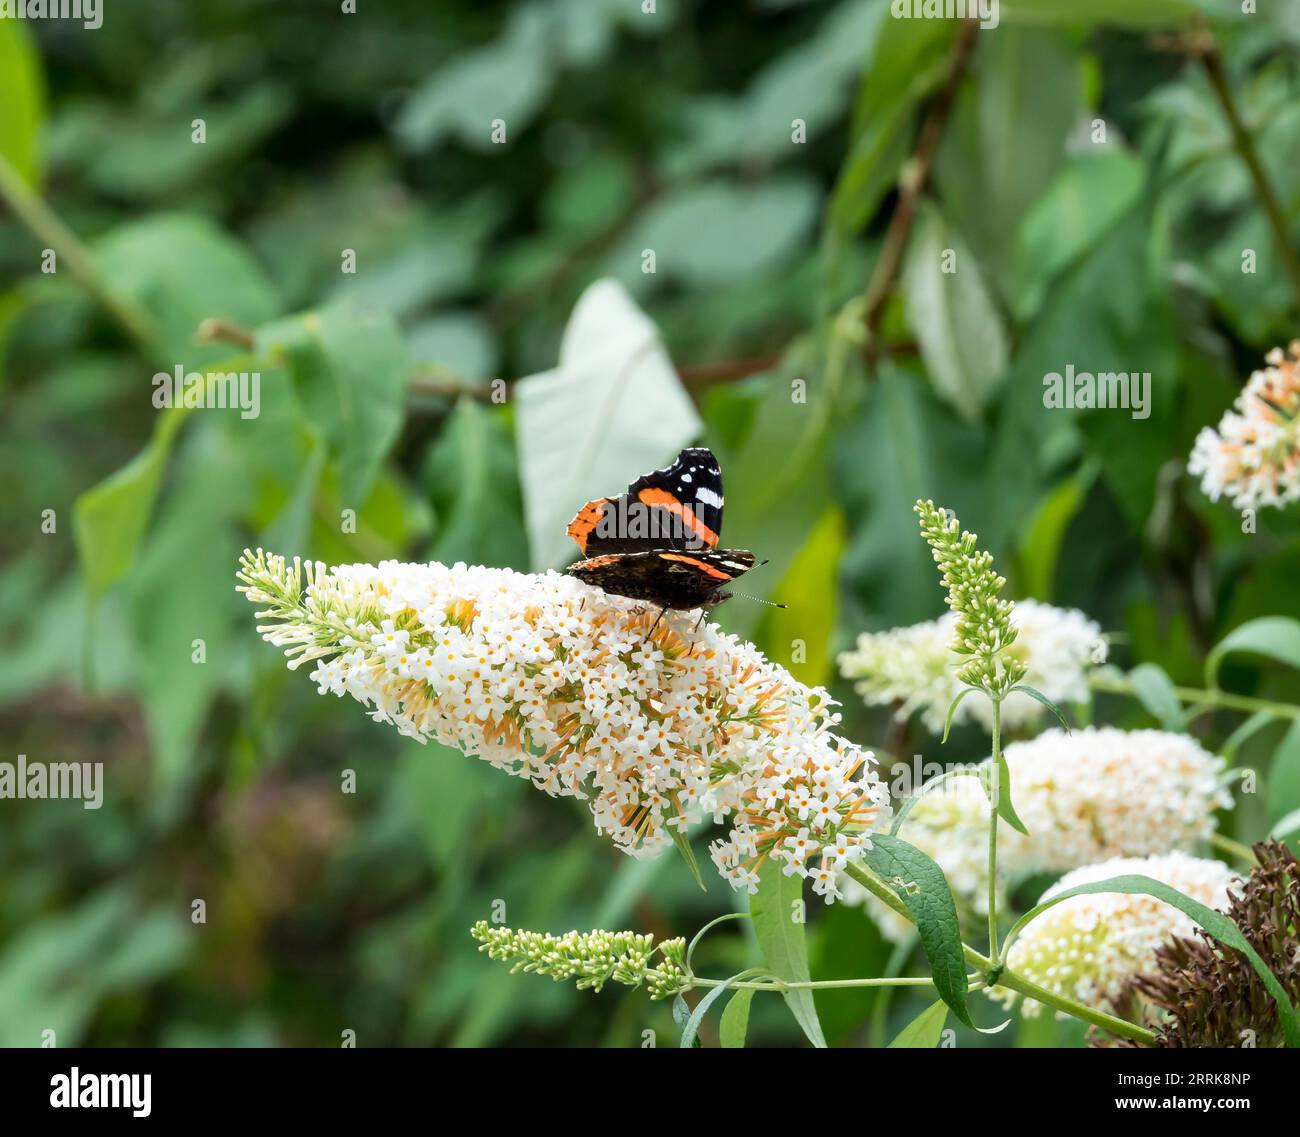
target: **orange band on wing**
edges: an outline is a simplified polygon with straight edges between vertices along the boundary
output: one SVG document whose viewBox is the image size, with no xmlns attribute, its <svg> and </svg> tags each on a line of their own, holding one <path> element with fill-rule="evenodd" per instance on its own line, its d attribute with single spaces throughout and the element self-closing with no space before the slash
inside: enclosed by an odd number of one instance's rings
<svg viewBox="0 0 1300 1137">
<path fill-rule="evenodd" d="M 728 581 L 733 579 L 732 575 L 717 568 L 700 559 L 680 554 L 661 553 L 661 558 L 665 560 L 680 562 L 699 569 L 711 577 L 719 580 Z"/>
<path fill-rule="evenodd" d="M 681 518 L 685 526 L 707 545 L 711 548 L 716 547 L 719 541 L 719 535 L 714 532 L 688 507 L 667 490 L 647 488 L 640 491 L 638 498 L 644 505 L 662 508 Z"/>
<path fill-rule="evenodd" d="M 570 523 L 566 531 L 585 555 L 586 545 L 590 535 L 601 521 L 608 499 L 597 499 L 584 505 Z"/>
</svg>

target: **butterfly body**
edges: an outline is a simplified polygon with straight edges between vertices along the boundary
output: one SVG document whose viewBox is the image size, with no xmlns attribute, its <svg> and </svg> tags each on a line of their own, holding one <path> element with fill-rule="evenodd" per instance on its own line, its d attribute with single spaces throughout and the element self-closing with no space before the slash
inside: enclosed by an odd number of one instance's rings
<svg viewBox="0 0 1300 1137">
<path fill-rule="evenodd" d="M 567 531 L 587 558 L 566 570 L 573 576 L 612 594 L 655 604 L 661 608 L 687 610 L 712 607 L 731 596 L 723 587 L 753 568 L 756 558 L 747 550 L 719 550 L 723 504 L 721 471 L 715 456 L 705 448 L 683 449 L 672 466 L 646 474 L 632 483 L 625 494 L 587 502 L 570 523 Z"/>
</svg>

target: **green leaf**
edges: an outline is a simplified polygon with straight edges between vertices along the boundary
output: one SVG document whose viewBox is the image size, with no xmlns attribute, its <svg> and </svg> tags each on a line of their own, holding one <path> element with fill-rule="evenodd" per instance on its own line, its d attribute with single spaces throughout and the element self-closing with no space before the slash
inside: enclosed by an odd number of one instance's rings
<svg viewBox="0 0 1300 1137">
<path fill-rule="evenodd" d="M 1024 693 L 1033 698 L 1052 712 L 1064 730 L 1069 733 L 1070 727 L 1062 711 L 1057 704 L 1035 688 L 1022 683 L 1015 686 L 1012 690 Z"/>
<path fill-rule="evenodd" d="M 1143 163 L 1125 151 L 1117 148 L 1073 156 L 1045 193 L 1035 202 L 1019 228 L 1016 249 L 1016 312 L 1025 319 L 1039 310 L 1050 282 L 1077 261 L 1123 218 L 1140 197 L 1144 178 Z"/>
<path fill-rule="evenodd" d="M 384 458 L 399 434 L 404 417 L 408 360 L 405 345 L 390 315 L 361 309 L 347 301 L 262 327 L 256 333 L 256 351 L 290 370 L 298 397 L 309 421 L 320 430 L 338 464 L 343 507 L 359 510 L 368 496 Z"/>
<path fill-rule="evenodd" d="M 936 391 L 966 419 L 975 419 L 1004 380 L 1008 361 L 1008 345 L 1002 319 L 989 293 L 976 258 L 933 206 L 925 205 L 912 238 L 905 263 L 902 282 L 908 323 L 919 343 L 923 359 Z"/>
<path fill-rule="evenodd" d="M 685 829 L 669 825 L 670 837 L 701 891 L 708 891 L 705 883 L 688 834 Z"/>
<path fill-rule="evenodd" d="M 1021 591 L 1025 595 L 1047 600 L 1052 597 L 1062 547 L 1067 530 L 1083 506 L 1097 474 L 1097 466 L 1089 461 L 1074 475 L 1055 486 L 1041 502 L 1020 535 L 1017 553 L 1022 580 Z"/>
<path fill-rule="evenodd" d="M 775 602 L 787 604 L 787 608 L 770 610 L 765 631 L 766 643 L 774 645 L 802 645 L 802 662 L 791 660 L 786 664 L 797 679 L 810 686 L 826 685 L 832 677 L 833 659 L 831 641 L 835 628 L 838 571 L 845 543 L 845 520 L 840 510 L 832 504 L 823 514 L 772 596 Z"/>
<path fill-rule="evenodd" d="M 952 117 L 945 130 L 935 163 L 935 182 L 946 220 L 967 240 L 993 293 L 1007 298 L 1011 295 L 1016 243 L 1027 213 L 1049 184 L 1065 159 L 1065 139 L 1080 116 L 1082 53 L 1065 33 L 1051 28 L 1001 27 L 992 35 L 979 34 L 971 61 L 972 75 L 960 89 Z M 966 269 L 959 261 L 958 275 Z"/>
<path fill-rule="evenodd" d="M 755 991 L 751 988 L 745 988 L 736 991 L 724 1009 L 720 1022 L 720 1040 L 723 1048 L 743 1048 L 746 1040 L 750 1008 Z"/>
<path fill-rule="evenodd" d="M 876 834 L 871 837 L 872 848 L 862 852 L 862 859 L 895 890 L 914 920 L 929 963 L 938 994 L 964 1024 L 973 1026 L 966 1004 L 967 974 L 955 903 L 942 870 L 928 855 L 898 837 Z"/>
<path fill-rule="evenodd" d="M 882 198 L 894 185 L 910 149 L 916 107 L 941 84 L 955 27 L 947 20 L 899 20 L 883 17 L 857 99 L 852 130 L 853 141 L 833 191 L 829 215 L 832 229 L 842 236 L 853 236 L 863 228 L 874 213 Z"/>
<path fill-rule="evenodd" d="M 1217 689 L 1219 672 L 1224 658 L 1230 654 L 1239 652 L 1261 655 L 1300 670 L 1300 620 L 1279 616 L 1267 616 L 1245 622 L 1229 633 L 1209 653 L 1205 663 L 1206 685 Z"/>
<path fill-rule="evenodd" d="M 438 528 L 430 558 L 450 565 L 456 561 L 525 570 L 528 566 L 528 549 L 522 521 L 522 507 L 514 445 L 507 418 L 496 408 L 488 408 L 470 398 L 461 398 L 429 451 L 422 475 L 437 514 Z"/>
<path fill-rule="evenodd" d="M 433 364 L 469 381 L 482 381 L 496 373 L 498 345 L 488 324 L 482 317 L 464 312 L 451 311 L 438 314 L 410 328 L 408 332 L 408 346 L 413 361 Z"/>
<path fill-rule="evenodd" d="M 34 40 L 20 20 L 0 18 L 0 156 L 32 187 L 38 183 L 40 170 L 39 137 L 44 108 L 44 88 L 39 57 Z"/>
<path fill-rule="evenodd" d="M 1270 711 L 1258 711 L 1243 721 L 1228 737 L 1219 748 L 1219 752 L 1230 766 L 1235 764 L 1237 751 L 1252 737 L 1277 720 L 1276 716 Z"/>
<path fill-rule="evenodd" d="M 666 856 L 647 859 L 626 858 L 614 871 L 589 923 L 593 927 L 603 928 L 624 923 L 639 901 L 648 894 L 651 886 L 670 862 Z"/>
<path fill-rule="evenodd" d="M 761 570 L 769 580 L 785 581 L 797 557 L 805 550 L 814 527 L 824 519 L 830 494 L 827 460 L 828 440 L 838 404 L 842 371 L 829 364 L 823 367 L 810 339 L 797 340 L 754 398 L 743 437 L 723 459 L 728 488 L 727 545 L 753 548 L 759 541 L 771 564 Z M 757 604 L 731 605 L 721 610 L 719 617 L 726 630 L 753 640 L 772 626 L 773 611 Z M 791 378 L 809 375 L 806 404 L 791 399 Z M 789 640 L 782 644 L 765 635 L 767 652 L 789 651 Z M 783 455 L 779 464 L 772 461 L 774 452 Z"/>
<path fill-rule="evenodd" d="M 610 273 L 619 272 L 618 266 L 632 266 L 636 275 L 625 280 L 629 287 L 637 287 L 642 249 L 655 250 L 657 276 L 675 278 L 697 287 L 719 286 L 769 272 L 807 244 L 816 222 L 821 200 L 816 184 L 807 178 L 783 175 L 748 186 L 719 181 L 676 188 L 656 199 L 640 216 L 636 225 L 610 260 Z"/>
<path fill-rule="evenodd" d="M 801 916 L 803 909 L 803 878 L 795 874 L 785 875 L 780 864 L 769 859 L 761 869 L 758 890 L 750 898 L 750 910 L 760 951 L 768 968 L 781 979 L 793 982 L 810 982 L 804 922 L 795 919 L 797 905 Z M 782 993 L 788 1007 L 810 1042 L 817 1048 L 826 1048 L 826 1043 L 818 1018 L 811 990 L 799 989 Z"/>
<path fill-rule="evenodd" d="M 668 463 L 701 432 L 701 422 L 666 353 L 656 329 L 621 286 L 607 279 L 589 286 L 577 302 L 565 330 L 557 369 L 520 380 L 514 387 L 519 470 L 533 568 L 546 569 L 569 561 L 579 552 L 564 531 L 581 504 L 621 488 L 647 470 Z"/>
<path fill-rule="evenodd" d="M 1172 905 L 1189 917 L 1210 935 L 1224 944 L 1244 953 L 1278 1006 L 1280 1019 L 1288 1047 L 1300 1047 L 1300 1020 L 1283 987 L 1235 924 L 1223 914 L 1212 909 L 1164 883 L 1140 874 L 1126 874 L 1100 881 L 1083 884 L 1064 890 L 1030 910 L 1019 920 L 1008 935 L 1007 943 L 1016 938 L 1021 930 L 1038 914 L 1074 896 L 1111 893 L 1147 895 Z"/>
<path fill-rule="evenodd" d="M 685 141 L 676 138 L 658 172 L 668 183 L 684 180 L 704 169 L 738 166 L 757 161 L 778 161 L 790 151 L 792 128 L 789 108 L 797 106 L 809 141 L 840 120 L 851 88 L 862 73 L 864 56 L 869 56 L 882 25 L 892 23 L 886 6 L 877 4 L 843 4 L 828 8 L 815 30 L 792 41 L 789 49 L 767 59 L 741 95 L 692 97 L 683 103 L 683 125 L 689 133 Z"/>
<path fill-rule="evenodd" d="M 201 321 L 212 316 L 246 327 L 255 327 L 274 317 L 280 303 L 264 272 L 246 249 L 206 218 L 184 214 L 159 214 L 115 228 L 93 247 L 99 268 L 114 290 L 132 299 L 152 316 L 158 339 L 159 358 L 169 370 L 177 366 L 193 371 L 211 365 L 229 353 L 228 345 L 199 343 L 195 337 Z"/>
<path fill-rule="evenodd" d="M 396 122 L 396 134 L 407 149 L 419 152 L 429 149 L 445 137 L 454 136 L 467 145 L 485 150 L 493 145 L 491 119 L 502 118 L 512 132 L 523 130 L 541 105 L 558 69 L 550 17 L 544 5 L 518 7 L 499 39 L 436 64 L 428 77 L 408 97 Z M 485 115 L 483 108 L 491 108 L 491 115 Z"/>
<path fill-rule="evenodd" d="M 1300 832 L 1300 808 L 1297 808 L 1274 823 L 1270 830 L 1269 836 L 1274 838 L 1283 839 Z"/>
<path fill-rule="evenodd" d="M 195 945 L 191 927 L 178 916 L 173 904 L 148 909 L 128 885 L 107 883 L 84 898 L 71 899 L 51 914 L 35 913 L 7 938 L 0 953 L 0 1002 L 6 1010 L 0 1021 L 0 1048 L 40 1046 L 43 1030 L 54 1030 L 59 1046 L 82 1043 L 106 998 L 116 992 L 126 997 L 183 970 L 188 953 Z"/>
<path fill-rule="evenodd" d="M 1230 12 L 1229 4 L 1223 0 L 1143 0 L 1142 4 L 1129 0 L 1089 0 L 1088 5 L 1081 5 L 1075 0 L 1001 0 L 1000 17 L 1003 21 L 1045 23 L 1093 28 L 1107 25 L 1125 28 L 1146 28 L 1181 25 L 1191 16 L 1197 13 L 1222 16 Z"/>
<path fill-rule="evenodd" d="M 1267 774 L 1267 816 L 1272 823 L 1300 808 L 1300 720 L 1294 720 L 1282 738 L 1274 752 Z"/>
<path fill-rule="evenodd" d="M 691 1010 L 683 995 L 678 992 L 671 1005 L 671 1011 L 675 1025 L 684 1030 L 691 1017 Z"/>
<path fill-rule="evenodd" d="M 283 507 L 267 525 L 262 538 L 265 548 L 295 550 L 307 548 L 312 522 L 312 514 L 325 466 L 326 454 L 324 444 L 316 437 L 309 445 L 291 484 Z"/>
<path fill-rule="evenodd" d="M 1003 751 L 999 749 L 998 760 L 998 784 L 995 802 L 993 788 L 988 772 L 992 767 L 985 767 L 985 773 L 981 781 L 991 805 L 997 809 L 998 815 L 1020 833 L 1028 835 L 1028 830 L 1014 808 L 1011 789 L 1012 784 L 1010 770 Z"/>
<path fill-rule="evenodd" d="M 913 370 L 901 370 L 885 358 L 867 387 L 855 416 L 842 414 L 833 438 L 835 460 L 833 486 L 853 527 L 841 571 L 845 598 L 868 604 L 868 610 L 890 613 L 890 620 L 902 624 L 929 619 L 935 602 L 933 563 L 927 545 L 917 539 L 912 507 L 918 497 L 949 502 L 964 516 L 963 502 L 971 502 L 971 469 L 983 469 L 989 454 L 978 427 L 959 422 L 940 401 L 922 375 Z M 1025 485 L 1023 477 L 1020 483 L 1007 483 L 1008 493 Z"/>
<path fill-rule="evenodd" d="M 731 989 L 731 984 L 745 980 L 753 975 L 762 974 L 764 969 L 748 969 L 730 977 L 722 985 L 709 989 L 684 1024 L 679 1048 L 690 1048 L 697 1045 L 698 1029 L 712 1004 Z"/>
<path fill-rule="evenodd" d="M 88 594 L 93 601 L 127 575 L 134 561 L 139 544 L 148 526 L 163 474 L 177 432 L 190 411 L 182 407 L 164 410 L 157 420 L 150 443 L 126 465 L 81 495 L 74 504 L 73 517 L 74 539 L 83 568 Z"/>
<path fill-rule="evenodd" d="M 184 127 L 178 130 L 177 104 L 165 109 L 158 103 L 177 97 L 176 87 L 159 98 L 96 100 L 78 100 L 76 110 L 61 113 L 50 150 L 58 165 L 76 169 L 87 185 L 108 200 L 124 200 L 141 213 L 151 204 L 197 198 L 258 152 L 257 147 L 291 115 L 295 103 L 288 87 L 271 72 L 242 83 L 226 97 L 210 98 L 197 89 L 186 93 Z M 206 142 L 197 145 L 192 140 L 189 124 L 196 117 L 206 121 Z M 172 76 L 159 75 L 152 96 L 172 85 Z M 207 79 L 198 79 L 196 85 L 207 86 Z"/>
<path fill-rule="evenodd" d="M 834 189 L 829 215 L 832 226 L 842 235 L 853 236 L 863 229 L 895 182 L 908 153 L 915 103 L 909 101 L 896 103 L 879 115 L 872 118 L 856 138 L 843 165 Z"/>
<path fill-rule="evenodd" d="M 1147 711 L 1160 722 L 1166 730 L 1177 732 L 1183 729 L 1185 718 L 1182 705 L 1175 691 L 1174 685 L 1165 671 L 1154 663 L 1142 663 L 1128 674 L 1137 697 Z"/>
<path fill-rule="evenodd" d="M 937 1047 L 941 1039 L 949 1007 L 945 1001 L 938 1000 L 923 1011 L 905 1027 L 889 1044 L 889 1048 L 922 1048 L 931 1049 Z"/>
<path fill-rule="evenodd" d="M 943 744 L 947 742 L 956 710 L 965 697 L 977 689 L 969 686 L 962 689 L 952 700 L 946 714 L 942 740 Z"/>
<path fill-rule="evenodd" d="M 246 539 L 234 526 L 251 493 L 251 486 L 241 482 L 242 464 L 236 450 L 227 443 L 217 421 L 208 418 L 189 436 L 184 454 L 126 585 L 134 645 L 137 650 L 136 685 L 144 706 L 151 742 L 155 809 L 158 820 L 169 820 L 184 803 L 187 792 L 204 773 L 195 745 L 213 699 L 229 667 L 228 643 L 240 611 L 240 600 L 230 584 L 230 570 Z M 202 644 L 201 662 L 194 659 L 196 640 Z M 212 486 L 223 486 L 222 493 L 213 493 Z"/>
</svg>

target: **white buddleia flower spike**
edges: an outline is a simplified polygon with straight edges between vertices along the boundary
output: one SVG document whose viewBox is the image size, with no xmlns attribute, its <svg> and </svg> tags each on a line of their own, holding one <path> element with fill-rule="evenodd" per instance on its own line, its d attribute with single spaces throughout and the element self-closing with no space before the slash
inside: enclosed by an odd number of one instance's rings
<svg viewBox="0 0 1300 1137">
<path fill-rule="evenodd" d="M 855 689 L 868 705 L 896 705 L 895 716 L 901 721 L 918 712 L 927 731 L 942 734 L 950 704 L 965 686 L 958 677 L 959 661 L 951 650 L 959 616 L 951 612 L 932 621 L 859 636 L 855 649 L 839 655 L 840 674 L 855 681 Z M 1079 611 L 1022 599 L 1016 603 L 1009 617 L 1017 638 L 1002 650 L 1025 666 L 1024 682 L 1059 705 L 1089 701 L 1088 671 L 1106 660 L 1106 648 L 1099 626 Z M 1002 703 L 1002 728 L 1012 730 L 1031 725 L 1050 712 L 1039 702 L 1023 692 L 1012 691 Z M 992 702 L 979 691 L 965 696 L 954 713 L 953 724 L 975 721 L 988 730 L 992 723 Z"/>
<path fill-rule="evenodd" d="M 431 738 L 482 759 L 552 795 L 578 797 L 589 804 L 597 829 L 634 856 L 655 854 L 692 821 L 706 816 L 731 823 L 728 835 L 711 846 L 714 863 L 735 888 L 755 889 L 760 867 L 769 859 L 811 881 L 828 902 L 837 897 L 837 870 L 888 811 L 886 788 L 875 775 L 873 758 L 833 734 L 839 718 L 825 689 L 806 687 L 752 646 L 686 614 L 659 615 L 555 572 L 532 574 L 461 564 L 304 565 L 258 551 L 240 559 L 240 590 L 261 607 L 259 632 L 289 655 L 291 669 L 309 662 L 320 692 L 350 696 L 371 709 L 371 717 L 421 741 Z"/>
</svg>

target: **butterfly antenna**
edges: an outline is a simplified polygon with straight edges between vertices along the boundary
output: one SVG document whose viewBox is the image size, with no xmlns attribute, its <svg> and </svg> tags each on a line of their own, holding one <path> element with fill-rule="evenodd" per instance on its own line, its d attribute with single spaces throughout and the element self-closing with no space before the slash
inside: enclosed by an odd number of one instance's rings
<svg viewBox="0 0 1300 1137">
<path fill-rule="evenodd" d="M 746 599 L 769 606 L 781 609 L 787 609 L 789 604 L 775 602 L 765 599 L 749 595 L 736 592 L 731 592 L 733 597 Z"/>
</svg>

